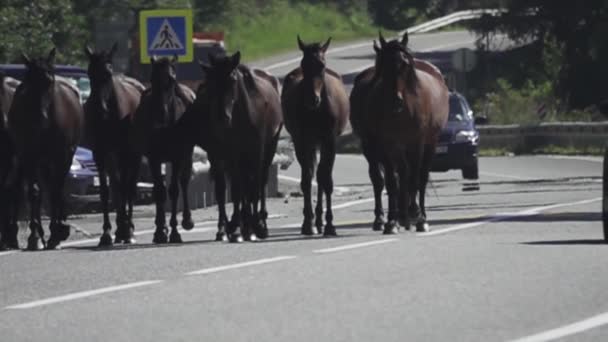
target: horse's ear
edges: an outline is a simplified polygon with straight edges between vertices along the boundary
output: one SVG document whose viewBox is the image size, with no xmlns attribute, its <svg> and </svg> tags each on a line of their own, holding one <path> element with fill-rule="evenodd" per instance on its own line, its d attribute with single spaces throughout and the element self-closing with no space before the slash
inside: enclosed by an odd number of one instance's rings
<svg viewBox="0 0 608 342">
<path fill-rule="evenodd" d="M 47 63 L 49 64 L 53 64 L 55 59 L 56 53 L 56 48 L 53 48 L 49 53 L 48 57 L 47 58 Z"/>
<path fill-rule="evenodd" d="M 117 52 L 118 48 L 118 44 L 117 42 L 113 42 L 115 43 L 113 44 L 109 54 L 110 59 L 112 59 L 115 53 Z"/>
<path fill-rule="evenodd" d="M 402 38 L 401 43 L 403 46 L 407 47 L 407 45 L 409 41 L 409 36 L 407 31 L 406 30 Z"/>
<path fill-rule="evenodd" d="M 383 36 L 381 31 L 379 31 L 379 39 L 381 48 L 384 48 L 387 42 L 386 41 L 384 37 Z"/>
<path fill-rule="evenodd" d="M 157 57 L 154 55 L 153 54 L 150 58 L 151 64 L 155 64 L 157 61 Z"/>
<path fill-rule="evenodd" d="M 171 63 L 174 64 L 178 62 L 178 58 L 177 54 L 174 54 L 171 60 Z"/>
<path fill-rule="evenodd" d="M 237 51 L 231 58 L 232 65 L 232 69 L 236 69 L 240 63 L 241 58 L 241 54 L 240 51 Z"/>
<path fill-rule="evenodd" d="M 27 54 L 22 52 L 21 56 L 23 61 L 26 66 L 29 66 L 31 64 L 31 60 L 30 59 L 27 55 Z"/>
<path fill-rule="evenodd" d="M 375 40 L 373 40 L 373 46 L 374 50 L 378 55 L 381 51 L 381 50 L 379 46 L 377 45 L 377 41 Z"/>
<path fill-rule="evenodd" d="M 297 37 L 298 45 L 300 50 L 303 51 L 305 49 L 305 45 L 303 41 L 301 39 L 298 33 Z"/>
<path fill-rule="evenodd" d="M 333 37 L 329 37 L 326 42 L 322 47 L 323 52 L 326 52 L 331 42 L 332 38 Z"/>
<path fill-rule="evenodd" d="M 93 52 L 90 46 L 88 44 L 84 46 L 86 47 L 85 48 L 84 51 L 86 56 L 90 59 L 92 57 L 93 53 Z"/>
</svg>

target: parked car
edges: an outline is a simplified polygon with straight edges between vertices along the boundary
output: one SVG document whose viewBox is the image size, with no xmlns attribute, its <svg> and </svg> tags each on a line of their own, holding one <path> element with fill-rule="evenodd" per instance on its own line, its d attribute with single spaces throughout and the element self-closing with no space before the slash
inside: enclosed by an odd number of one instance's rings
<svg viewBox="0 0 608 342">
<path fill-rule="evenodd" d="M 461 170 L 463 178 L 468 179 L 478 179 L 479 174 L 478 167 L 478 153 L 479 133 L 474 125 L 484 123 L 484 118 L 475 118 L 469 104 L 464 96 L 456 92 L 450 92 L 449 99 L 449 117 L 446 125 L 440 135 L 431 169 L 431 171 L 444 172 L 450 170 Z"/>
</svg>

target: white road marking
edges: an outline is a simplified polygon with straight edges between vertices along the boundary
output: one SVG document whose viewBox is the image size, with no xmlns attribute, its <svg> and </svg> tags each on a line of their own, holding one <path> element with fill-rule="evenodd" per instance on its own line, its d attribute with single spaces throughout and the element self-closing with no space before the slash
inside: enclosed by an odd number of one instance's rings
<svg viewBox="0 0 608 342">
<path fill-rule="evenodd" d="M 551 155 L 544 155 L 540 157 L 551 159 L 564 160 L 572 160 L 585 161 L 590 162 L 603 163 L 603 157 L 601 156 L 573 156 Z"/>
<path fill-rule="evenodd" d="M 361 248 L 393 242 L 400 240 L 396 238 L 387 239 L 358 243 L 329 248 L 324 249 L 314 250 L 313 253 L 323 254 L 355 249 Z"/>
<path fill-rule="evenodd" d="M 608 313 L 603 313 L 577 322 L 554 329 L 543 332 L 533 335 L 514 340 L 511 342 L 542 342 L 555 340 L 595 328 L 608 324 Z"/>
<path fill-rule="evenodd" d="M 278 256 L 280 257 L 275 257 L 240 263 L 203 269 L 187 273 L 185 274 L 189 276 L 197 275 L 201 275 L 220 272 L 235 269 L 264 264 L 272 263 L 287 260 L 294 259 L 298 256 Z"/>
<path fill-rule="evenodd" d="M 102 294 L 146 286 L 157 284 L 162 282 L 162 280 L 154 280 L 150 281 L 145 281 L 126 284 L 97 289 L 88 291 L 78 292 L 61 296 L 20 304 L 6 307 L 5 309 L 28 309 L 68 301 L 89 297 Z"/>
<path fill-rule="evenodd" d="M 0 256 L 3 256 L 13 254 L 19 251 L 10 250 L 12 251 L 10 251 L 0 252 Z"/>
<path fill-rule="evenodd" d="M 329 49 L 326 55 L 332 54 L 340 52 L 358 48 L 367 46 L 371 46 L 371 42 L 366 42 L 364 43 L 357 43 L 344 46 L 340 47 L 334 48 Z M 268 71 L 300 62 L 301 60 L 301 56 L 297 57 L 286 60 L 281 62 L 275 63 L 265 67 L 264 70 Z"/>
<path fill-rule="evenodd" d="M 301 180 L 298 178 L 293 177 L 284 175 L 278 175 L 278 178 L 282 180 L 290 182 L 299 184 Z M 343 193 L 341 194 L 348 192 L 350 189 L 347 187 L 334 186 L 334 190 L 338 193 Z M 316 187 L 318 187 L 318 183 L 314 180 L 312 180 L 312 185 Z"/>
<path fill-rule="evenodd" d="M 431 236 L 440 235 L 473 228 L 478 227 L 487 223 L 503 221 L 516 217 L 527 216 L 534 216 L 548 210 L 565 207 L 582 205 L 600 201 L 603 199 L 599 197 L 591 199 L 573 202 L 561 203 L 552 205 L 533 208 L 513 213 L 508 213 L 496 215 L 484 220 L 468 223 L 457 225 L 442 229 L 434 230 L 430 232 L 420 233 L 416 234 L 419 236 Z"/>
<path fill-rule="evenodd" d="M 367 203 L 375 201 L 374 200 L 374 198 L 364 198 L 366 199 L 361 199 L 347 202 L 336 205 L 332 205 L 332 210 L 335 210 L 342 209 L 358 205 Z"/>
<path fill-rule="evenodd" d="M 531 178 L 522 177 L 510 175 L 500 174 L 501 173 L 484 172 L 480 172 L 481 175 L 491 176 L 492 177 L 503 178 L 521 180 L 531 180 Z"/>
</svg>

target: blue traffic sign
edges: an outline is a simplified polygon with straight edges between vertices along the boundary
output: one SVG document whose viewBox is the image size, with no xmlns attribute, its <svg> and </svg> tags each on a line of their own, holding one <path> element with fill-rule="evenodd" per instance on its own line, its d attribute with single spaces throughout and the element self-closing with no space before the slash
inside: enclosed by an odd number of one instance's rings
<svg viewBox="0 0 608 342">
<path fill-rule="evenodd" d="M 193 60 L 192 27 L 192 10 L 151 10 L 140 12 L 140 54 L 142 63 L 149 63 L 151 56 L 170 56 L 177 55 L 180 62 L 190 62 Z"/>
</svg>

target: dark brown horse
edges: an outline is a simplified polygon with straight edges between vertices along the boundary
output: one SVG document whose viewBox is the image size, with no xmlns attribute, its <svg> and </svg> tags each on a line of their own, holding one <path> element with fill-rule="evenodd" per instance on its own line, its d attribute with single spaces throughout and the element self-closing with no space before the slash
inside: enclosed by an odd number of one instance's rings
<svg viewBox="0 0 608 342">
<path fill-rule="evenodd" d="M 147 157 L 151 173 L 154 180 L 154 196 L 156 204 L 156 229 L 153 240 L 154 243 L 181 243 L 182 239 L 177 229 L 177 208 L 179 192 L 181 187 L 183 206 L 181 226 L 188 231 L 194 227 L 188 201 L 188 187 L 191 175 L 192 165 L 192 156 L 194 145 L 191 135 L 191 125 L 185 118 L 184 114 L 188 106 L 192 104 L 195 98 L 194 93 L 187 87 L 178 83 L 176 79 L 176 71 L 177 55 L 171 59 L 151 57 L 152 68 L 151 75 L 151 87 L 143 93 L 135 118 L 135 134 L 132 142 L 135 150 Z M 161 169 L 164 162 L 171 163 L 171 183 L 169 189 L 169 194 L 171 202 L 170 237 L 166 226 L 165 205 L 167 194 L 164 178 Z"/>
<path fill-rule="evenodd" d="M 361 138 L 364 154 L 368 160 L 370 177 L 372 181 L 376 200 L 374 230 L 380 230 L 383 223 L 381 197 L 384 179 L 380 168 L 384 168 L 389 198 L 389 221 L 385 226 L 384 233 L 395 233 L 401 223 L 409 230 L 410 216 L 415 218 L 417 230 L 424 231 L 429 228 L 426 222 L 425 195 L 430 167 L 438 135 L 447 120 L 448 110 L 448 90 L 438 69 L 430 63 L 414 59 L 407 48 L 407 33 L 400 42 L 395 40 L 388 42 L 380 35 L 381 48 L 373 44 L 377 54 L 376 65 L 357 76 L 351 98 L 351 104 L 353 108 L 352 124 L 355 131 Z M 415 204 L 416 193 L 420 198 L 420 208 Z"/>
<path fill-rule="evenodd" d="M 298 161 L 301 167 L 301 188 L 304 195 L 304 220 L 302 226 L 301 233 L 305 235 L 312 235 L 322 232 L 327 236 L 336 235 L 333 219 L 331 200 L 333 189 L 333 180 L 332 175 L 336 152 L 336 139 L 344 130 L 349 118 L 350 112 L 348 98 L 341 76 L 334 71 L 326 67 L 325 54 L 329 46 L 331 37 L 323 45 L 319 43 L 304 44 L 298 35 L 298 44 L 303 56 L 300 66 L 292 71 L 286 76 L 283 84 L 282 103 L 286 128 L 292 137 Z M 318 198 L 314 215 L 312 209 L 311 186 L 316 164 L 317 149 L 320 149 L 320 160 L 317 171 L 318 187 L 317 194 Z M 326 226 L 323 232 L 323 193 L 326 197 Z M 311 224 L 316 215 L 315 227 Z"/>
<path fill-rule="evenodd" d="M 279 96 L 278 81 L 273 77 L 259 70 L 252 70 L 240 63 L 240 51 L 231 56 L 220 56 L 210 55 L 210 65 L 201 64 L 204 74 L 204 79 L 200 86 L 195 105 L 192 107 L 199 117 L 200 136 L 199 143 L 208 153 L 215 182 L 219 205 L 220 215 L 217 238 L 221 240 L 224 236 L 224 228 L 227 220 L 224 206 L 225 176 L 229 175 L 234 211 L 226 231 L 229 242 L 240 242 L 242 238 L 237 231 L 239 227 L 243 237 L 247 240 L 257 237 L 262 239 L 268 237 L 266 202 L 266 189 L 269 169 L 275 154 L 282 122 L 282 114 Z"/>
<path fill-rule="evenodd" d="M 82 129 L 83 111 L 79 99 L 79 91 L 70 82 L 55 75 L 53 63 L 55 55 L 54 48 L 46 58 L 29 59 L 25 54 L 23 58 L 27 69 L 24 79 L 17 89 L 8 116 L 8 129 L 15 146 L 18 168 L 15 186 L 18 190 L 24 180 L 27 186 L 30 208 L 30 236 L 28 240 L 28 250 L 39 250 L 45 246 L 44 233 L 41 224 L 41 185 L 46 185 L 49 193 L 50 211 L 50 235 L 46 248 L 51 249 L 59 248 L 62 241 L 68 238 L 70 231 L 69 225 L 65 223 L 66 216 L 63 191 L 65 180 L 72 162 Z"/>
<path fill-rule="evenodd" d="M 18 226 L 16 220 L 16 209 L 18 208 L 15 196 L 12 195 L 11 181 L 15 171 L 15 159 L 14 146 L 7 130 L 7 117 L 13 98 L 14 93 L 19 81 L 7 76 L 0 71 L 0 250 L 13 249 L 18 249 L 19 245 L 16 236 L 17 236 Z"/>
<path fill-rule="evenodd" d="M 139 158 L 129 143 L 129 137 L 133 132 L 134 116 L 138 106 L 141 95 L 145 88 L 136 80 L 113 74 L 112 63 L 113 56 L 117 49 L 115 43 L 110 51 L 93 52 L 89 46 L 85 47 L 85 52 L 89 60 L 88 73 L 91 83 L 92 92 L 85 105 L 86 131 L 87 140 L 91 147 L 98 171 L 100 183 L 100 193 L 103 215 L 103 233 L 99 241 L 100 246 L 112 246 L 111 226 L 108 206 L 109 198 L 108 177 L 112 188 L 113 202 L 116 212 L 116 242 L 134 243 L 132 214 L 139 164 Z"/>
</svg>

